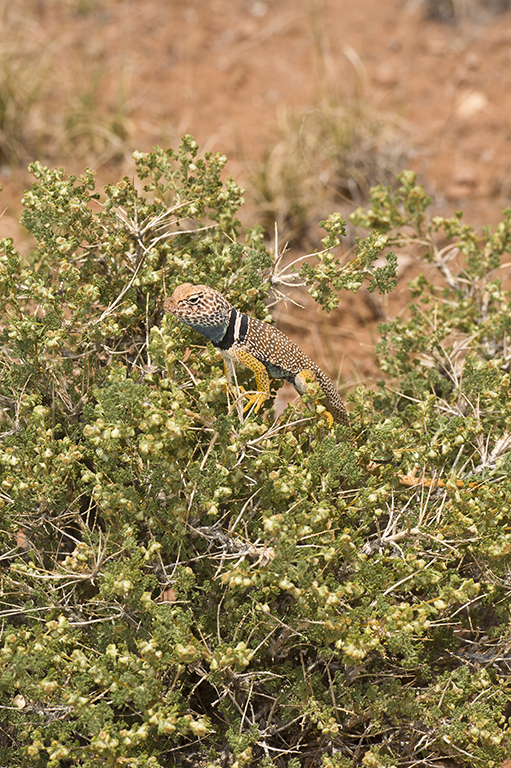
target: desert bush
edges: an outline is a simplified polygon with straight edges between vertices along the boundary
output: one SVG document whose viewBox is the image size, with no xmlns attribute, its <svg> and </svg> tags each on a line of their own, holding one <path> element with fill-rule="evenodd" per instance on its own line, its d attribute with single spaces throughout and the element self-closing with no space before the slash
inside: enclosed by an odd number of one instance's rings
<svg viewBox="0 0 511 768">
<path fill-rule="evenodd" d="M 43 22 L 49 5 L 32 0 L 21 0 L 17 3 L 0 2 L 0 36 L 3 42 L 0 54 L 0 164 L 13 166 L 27 163 L 34 157 L 71 157 L 85 164 L 92 156 L 96 168 L 106 162 L 123 158 L 126 154 L 129 108 L 123 67 L 114 63 L 102 64 L 82 50 L 84 43 L 83 36 L 58 40 L 51 37 Z M 79 0 L 57 1 L 61 13 L 87 14 L 95 3 Z"/>
<path fill-rule="evenodd" d="M 370 188 L 379 184 L 394 186 L 398 172 L 407 165 L 412 152 L 404 122 L 396 115 L 374 107 L 367 85 L 368 77 L 362 60 L 352 47 L 344 46 L 339 60 L 332 55 L 328 33 L 319 14 L 311 9 L 310 30 L 314 43 L 316 74 L 314 82 L 315 94 L 311 107 L 294 112 L 283 107 L 279 113 L 279 135 L 267 149 L 262 160 L 253 166 L 251 177 L 251 192 L 262 224 L 271 232 L 276 221 L 281 237 L 296 245 L 309 241 L 311 225 L 333 207 L 351 211 L 353 206 L 368 202 Z"/>
<path fill-rule="evenodd" d="M 356 212 L 357 225 L 370 229 L 348 264 L 335 253 L 345 226 L 338 214 L 325 221 L 326 238 L 298 275 L 325 309 L 335 307 L 340 289 L 357 290 L 363 282 L 385 293 L 395 284 L 395 257 L 389 248 L 414 244 L 437 269 L 442 286 L 421 277 L 414 281 L 410 318 L 387 323 L 381 330 L 382 384 L 376 392 L 359 389 L 352 396 L 352 436 L 341 425 L 329 433 L 319 404 L 310 411 L 291 406 L 277 419 L 268 411 L 239 420 L 215 353 L 194 332 L 161 313 L 165 291 L 184 281 L 213 284 L 241 309 L 268 320 L 267 296 L 283 287 L 278 255 L 267 252 L 260 227 L 241 233 L 236 216 L 243 193 L 232 180 L 220 180 L 225 158 L 199 154 L 195 141 L 186 136 L 179 150 L 136 154 L 137 183 L 124 179 L 98 192 L 90 169 L 78 178 L 33 163 L 34 184 L 24 197 L 23 222 L 38 243 L 32 253 L 20 254 L 10 239 L 2 241 L 0 268 L 1 537 L 2 549 L 0 686 L 2 721 L 0 763 L 12 766 L 293 766 L 358 766 L 499 765 L 509 755 L 509 631 L 508 620 L 510 539 L 508 295 L 495 275 L 510 242 L 510 213 L 497 229 L 480 237 L 458 219 L 426 221 L 427 198 L 411 173 L 401 174 L 398 192 L 376 188 L 370 210 Z M 454 249 L 464 259 L 455 272 L 448 260 Z M 451 245 L 438 246 L 440 229 Z"/>
<path fill-rule="evenodd" d="M 17 9 L 0 3 L 0 35 L 3 43 L 0 55 L 0 164 L 15 163 L 25 159 L 27 147 L 35 148 L 42 137 L 41 124 L 38 108 L 46 90 L 46 85 L 52 61 L 51 47 L 38 39 L 37 28 Z"/>
<path fill-rule="evenodd" d="M 279 137 L 266 152 L 262 161 L 256 164 L 251 177 L 254 199 L 263 225 L 271 232 L 275 220 L 282 236 L 296 244 L 305 241 L 315 210 L 348 202 L 350 207 L 368 200 L 370 187 L 380 183 L 393 186 L 398 172 L 411 156 L 404 131 L 396 118 L 372 108 L 364 98 L 343 99 L 330 96 L 319 98 L 315 107 L 294 116 L 284 115 L 281 121 Z"/>
<path fill-rule="evenodd" d="M 483 14 L 490 15 L 495 15 L 509 10 L 510 6 L 509 0 L 428 0 L 425 4 L 426 13 L 426 17 L 436 20 L 459 23 L 464 20 L 479 20 Z"/>
</svg>

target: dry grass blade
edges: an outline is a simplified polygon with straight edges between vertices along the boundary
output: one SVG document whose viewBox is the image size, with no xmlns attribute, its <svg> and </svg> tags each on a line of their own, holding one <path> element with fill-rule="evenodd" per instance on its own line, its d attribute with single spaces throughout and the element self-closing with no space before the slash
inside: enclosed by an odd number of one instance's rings
<svg viewBox="0 0 511 768">
<path fill-rule="evenodd" d="M 52 63 L 54 53 L 51 46 L 44 38 L 38 25 L 25 16 L 15 4 L 3 3 L 0 7 L 0 33 L 4 42 L 0 50 L 0 162 L 7 163 L 26 162 L 34 150 L 45 138 L 45 130 L 39 112 L 40 101 L 45 97 L 48 86 L 48 76 Z"/>
</svg>

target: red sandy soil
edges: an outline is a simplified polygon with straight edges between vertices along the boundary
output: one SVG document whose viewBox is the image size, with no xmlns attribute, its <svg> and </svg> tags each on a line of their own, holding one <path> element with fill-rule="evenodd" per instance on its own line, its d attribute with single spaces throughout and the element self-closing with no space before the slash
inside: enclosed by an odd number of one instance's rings
<svg viewBox="0 0 511 768">
<path fill-rule="evenodd" d="M 359 62 L 358 84 L 372 108 L 399 116 L 414 152 L 409 163 L 434 199 L 434 212 L 447 215 L 463 207 L 466 222 L 479 226 L 496 223 L 511 197 L 511 11 L 495 16 L 482 12 L 452 25 L 426 19 L 426 3 L 415 0 L 246 0 L 47 0 L 22 2 L 24 16 L 57 51 L 56 65 L 65 73 L 72 67 L 90 71 L 100 65 L 107 74 L 103 87 L 105 100 L 118 97 L 107 81 L 121 72 L 129 113 L 128 128 L 130 149 L 148 150 L 156 144 L 176 146 L 179 136 L 191 132 L 204 150 L 219 151 L 228 156 L 228 173 L 246 188 L 250 183 L 249 168 L 278 137 L 279 120 L 283 110 L 298 113 L 313 104 L 325 75 L 348 95 L 355 87 L 354 60 Z M 334 377 L 340 374 L 348 388 L 358 382 L 369 383 L 377 374 L 371 351 L 377 335 L 375 312 L 367 302 L 351 295 L 342 295 L 340 309 L 325 317 L 305 295 L 308 312 L 282 307 L 275 313 L 281 327 L 305 348 Z M 20 177 L 4 174 L 2 207 L 8 208 L 2 220 L 3 234 L 21 237 L 15 223 L 20 211 Z M 101 180 L 114 181 L 134 169 L 128 155 L 125 160 L 101 168 Z M 94 159 L 52 157 L 49 162 L 77 171 Z M 392 309 L 399 305 L 409 275 L 403 275 Z M 250 203 L 242 217 L 249 224 L 258 219 Z"/>
</svg>

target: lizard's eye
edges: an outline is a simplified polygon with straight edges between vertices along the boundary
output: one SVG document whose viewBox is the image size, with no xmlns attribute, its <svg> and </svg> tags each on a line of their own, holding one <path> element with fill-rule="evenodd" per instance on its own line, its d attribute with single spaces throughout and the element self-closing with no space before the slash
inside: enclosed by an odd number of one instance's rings
<svg viewBox="0 0 511 768">
<path fill-rule="evenodd" d="M 200 301 L 201 298 L 200 295 L 196 295 L 189 297 L 187 300 L 189 304 L 193 305 L 197 305 Z"/>
</svg>

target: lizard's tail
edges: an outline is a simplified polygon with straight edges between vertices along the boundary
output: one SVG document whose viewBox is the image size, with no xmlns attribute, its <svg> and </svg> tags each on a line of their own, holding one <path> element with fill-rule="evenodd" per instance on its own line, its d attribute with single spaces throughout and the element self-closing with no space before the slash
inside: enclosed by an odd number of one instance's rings
<svg viewBox="0 0 511 768">
<path fill-rule="evenodd" d="M 332 416 L 334 420 L 350 429 L 350 424 L 348 412 L 344 403 L 336 387 L 330 379 L 319 367 L 315 366 L 313 371 L 318 385 L 320 386 L 325 396 L 324 405 Z"/>
</svg>

